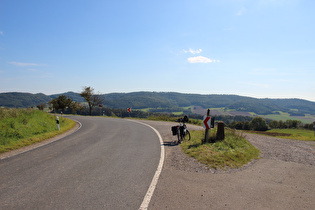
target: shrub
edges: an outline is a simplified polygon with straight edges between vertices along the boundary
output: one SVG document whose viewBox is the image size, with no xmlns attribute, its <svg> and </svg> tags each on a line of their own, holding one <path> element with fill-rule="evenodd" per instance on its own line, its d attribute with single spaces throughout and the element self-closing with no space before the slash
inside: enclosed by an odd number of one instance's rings
<svg viewBox="0 0 315 210">
<path fill-rule="evenodd" d="M 253 117 L 253 121 L 252 119 L 250 123 L 249 126 L 250 124 L 250 129 L 256 131 L 266 131 L 268 129 L 265 119 L 264 119 L 261 117 L 255 117 L 254 119 Z"/>
</svg>

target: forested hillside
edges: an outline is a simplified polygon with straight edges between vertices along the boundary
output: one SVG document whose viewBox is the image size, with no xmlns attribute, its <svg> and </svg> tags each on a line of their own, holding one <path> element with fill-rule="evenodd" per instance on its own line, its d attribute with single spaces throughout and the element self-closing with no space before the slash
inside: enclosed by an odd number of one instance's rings
<svg viewBox="0 0 315 210">
<path fill-rule="evenodd" d="M 229 109 L 241 112 L 251 112 L 264 115 L 271 114 L 277 111 L 287 112 L 294 116 L 303 116 L 307 114 L 315 115 L 315 102 L 299 99 L 260 99 L 235 95 L 217 95 L 213 94 L 209 95 L 193 94 L 186 94 L 171 92 L 134 92 L 130 93 L 113 93 L 101 95 L 105 99 L 102 106 L 110 108 L 120 108 L 124 109 L 131 106 L 134 109 L 143 109 L 147 108 L 163 110 L 178 110 L 181 108 L 195 106 L 206 108 L 220 108 Z M 13 93 L 0 93 L 0 106 L 5 107 L 14 107 L 18 108 L 23 107 L 34 107 L 41 103 L 45 103 L 61 95 L 65 95 L 70 97 L 75 101 L 80 102 L 84 102 L 84 99 L 78 93 L 70 92 L 59 94 L 51 95 L 23 93 L 11 92 Z"/>
<path fill-rule="evenodd" d="M 9 93 L 0 93 L 0 107 L 20 108 L 35 107 L 39 104 L 42 103 L 46 103 L 51 100 L 50 96 L 45 95 L 41 93 L 35 94 L 27 93 L 15 92 L 11 92 Z"/>
</svg>

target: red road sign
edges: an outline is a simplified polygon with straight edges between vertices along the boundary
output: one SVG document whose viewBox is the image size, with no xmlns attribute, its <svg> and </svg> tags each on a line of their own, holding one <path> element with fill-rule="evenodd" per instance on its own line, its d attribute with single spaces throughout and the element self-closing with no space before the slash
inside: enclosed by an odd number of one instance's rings
<svg viewBox="0 0 315 210">
<path fill-rule="evenodd" d="M 206 129 L 210 129 L 211 119 L 211 117 L 209 116 L 204 116 L 203 125 L 204 128 Z"/>
<path fill-rule="evenodd" d="M 130 114 L 131 111 L 131 108 L 127 108 L 127 110 Z"/>
</svg>

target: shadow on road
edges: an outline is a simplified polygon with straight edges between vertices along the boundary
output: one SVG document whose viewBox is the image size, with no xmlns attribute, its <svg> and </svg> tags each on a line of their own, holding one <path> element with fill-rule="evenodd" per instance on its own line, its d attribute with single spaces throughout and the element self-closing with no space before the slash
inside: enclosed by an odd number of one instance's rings
<svg viewBox="0 0 315 210">
<path fill-rule="evenodd" d="M 163 145 L 166 146 L 177 146 L 177 144 L 178 146 L 177 141 L 164 141 Z"/>
</svg>

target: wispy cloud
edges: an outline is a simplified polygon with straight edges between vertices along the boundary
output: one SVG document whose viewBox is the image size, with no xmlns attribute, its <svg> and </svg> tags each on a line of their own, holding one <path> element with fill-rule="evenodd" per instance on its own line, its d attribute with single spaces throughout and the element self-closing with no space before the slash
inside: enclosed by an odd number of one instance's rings
<svg viewBox="0 0 315 210">
<path fill-rule="evenodd" d="M 3 31 L 0 31 L 0 35 L 3 35 Z"/>
<path fill-rule="evenodd" d="M 30 63 L 16 62 L 8 62 L 9 64 L 21 67 L 37 66 L 42 66 L 43 64 Z"/>
<path fill-rule="evenodd" d="M 246 8 L 244 7 L 242 7 L 236 14 L 237 16 L 241 16 L 246 12 Z"/>
<path fill-rule="evenodd" d="M 198 54 L 202 52 L 202 49 L 192 50 L 194 49 L 189 48 L 189 50 L 185 50 L 184 48 L 183 52 L 185 53 Z"/>
<path fill-rule="evenodd" d="M 213 63 L 220 62 L 220 60 L 213 60 L 209 58 L 202 56 L 198 56 L 194 57 L 190 57 L 187 59 L 189 63 Z"/>
</svg>

